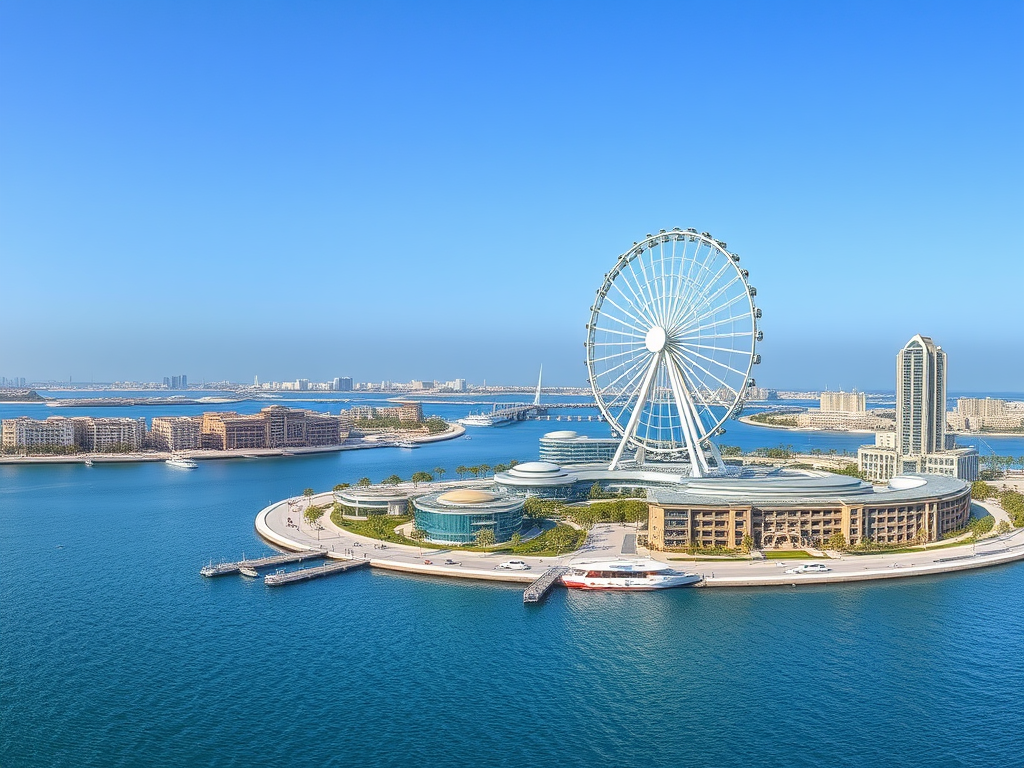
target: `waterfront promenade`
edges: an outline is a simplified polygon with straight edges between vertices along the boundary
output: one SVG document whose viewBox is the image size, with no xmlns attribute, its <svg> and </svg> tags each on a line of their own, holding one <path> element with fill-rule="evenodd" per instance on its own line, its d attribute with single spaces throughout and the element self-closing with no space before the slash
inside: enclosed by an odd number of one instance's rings
<svg viewBox="0 0 1024 768">
<path fill-rule="evenodd" d="M 575 560 L 607 559 L 631 555 L 628 550 L 635 527 L 629 524 L 596 524 L 582 549 L 557 557 L 539 558 L 502 553 L 426 548 L 381 542 L 342 530 L 330 521 L 328 512 L 321 519 L 322 530 L 311 529 L 302 516 L 307 500 L 300 497 L 278 501 L 260 511 L 254 522 L 260 537 L 277 547 L 291 551 L 326 548 L 329 557 L 369 559 L 371 567 L 426 575 L 522 583 L 530 583 L 548 568 Z M 680 553 L 638 551 L 679 569 L 701 574 L 704 587 L 782 587 L 829 584 L 943 574 L 986 567 L 1024 560 L 1024 528 L 1009 533 L 955 546 L 934 546 L 896 554 L 873 554 L 863 555 L 832 553 L 817 558 L 809 554 L 806 559 L 762 560 L 728 558 L 695 560 Z M 805 562 L 824 563 L 830 570 L 824 573 L 788 574 L 784 571 Z M 505 571 L 497 565 L 513 557 L 531 565 L 528 571 Z M 998 522 L 1009 519 L 999 506 L 988 503 L 982 505 Z M 312 497 L 312 504 L 331 504 L 334 494 L 327 492 Z"/>
</svg>

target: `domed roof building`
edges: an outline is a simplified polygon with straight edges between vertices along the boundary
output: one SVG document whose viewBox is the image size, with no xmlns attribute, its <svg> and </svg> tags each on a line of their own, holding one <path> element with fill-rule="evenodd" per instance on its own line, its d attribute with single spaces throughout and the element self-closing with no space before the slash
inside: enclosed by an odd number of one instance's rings
<svg viewBox="0 0 1024 768">
<path fill-rule="evenodd" d="M 538 461 L 518 464 L 507 471 L 498 473 L 494 477 L 495 485 L 506 494 L 522 497 L 538 495 L 548 498 L 568 498 L 573 497 L 578 478 L 573 474 L 568 473 L 557 464 Z"/>
<path fill-rule="evenodd" d="M 469 544 L 474 543 L 480 530 L 487 528 L 493 529 L 496 543 L 508 541 L 522 527 L 524 499 L 518 497 L 506 496 L 479 489 L 462 488 L 428 494 L 412 500 L 416 527 L 426 533 L 426 539 L 434 543 L 451 544 Z"/>
</svg>

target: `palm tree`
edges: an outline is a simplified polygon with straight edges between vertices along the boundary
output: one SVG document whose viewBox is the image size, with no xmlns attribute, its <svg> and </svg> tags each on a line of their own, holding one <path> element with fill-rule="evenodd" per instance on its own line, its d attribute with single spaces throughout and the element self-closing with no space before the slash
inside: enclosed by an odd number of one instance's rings
<svg viewBox="0 0 1024 768">
<path fill-rule="evenodd" d="M 463 465 L 457 466 L 455 471 L 459 476 L 461 480 L 468 471 L 467 467 Z"/>
<path fill-rule="evenodd" d="M 441 481 L 443 480 L 443 477 L 446 471 L 443 467 L 435 467 L 433 471 L 438 480 Z"/>
<path fill-rule="evenodd" d="M 307 505 L 307 509 L 311 503 L 311 500 L 314 494 L 314 490 L 311 488 L 307 488 L 303 490 L 303 495 L 306 499 Z"/>
<path fill-rule="evenodd" d="M 491 468 L 489 464 L 480 464 L 480 471 L 483 476 L 486 477 L 488 473 Z"/>
<path fill-rule="evenodd" d="M 357 482 L 357 486 L 362 487 L 367 487 L 372 485 L 372 481 L 367 477 L 363 477 Z"/>
</svg>

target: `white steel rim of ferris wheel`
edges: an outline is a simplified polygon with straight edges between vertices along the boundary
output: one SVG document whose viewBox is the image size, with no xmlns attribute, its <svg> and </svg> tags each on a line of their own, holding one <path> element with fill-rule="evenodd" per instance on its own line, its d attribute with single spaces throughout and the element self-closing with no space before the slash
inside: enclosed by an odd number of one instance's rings
<svg viewBox="0 0 1024 768">
<path fill-rule="evenodd" d="M 726 244 L 705 233 L 677 229 L 649 236 L 620 256 L 598 292 L 587 329 L 587 363 L 589 378 L 600 411 L 620 440 L 610 468 L 617 468 L 628 446 L 637 450 L 638 457 L 666 458 L 686 453 L 690 457 L 691 475 L 702 476 L 712 470 L 703 448 L 707 448 L 717 469 L 723 466 L 712 437 L 723 432 L 722 424 L 741 409 L 753 366 L 759 362 L 755 344 L 763 338 L 757 322 L 761 311 L 754 306 L 756 291 L 747 281 L 748 273 L 739 267 L 739 257 L 726 251 Z"/>
</svg>

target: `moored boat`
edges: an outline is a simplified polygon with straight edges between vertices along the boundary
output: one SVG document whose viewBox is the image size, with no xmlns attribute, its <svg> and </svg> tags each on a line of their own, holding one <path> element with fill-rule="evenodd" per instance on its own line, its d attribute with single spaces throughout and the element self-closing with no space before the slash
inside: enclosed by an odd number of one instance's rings
<svg viewBox="0 0 1024 768">
<path fill-rule="evenodd" d="M 593 590 L 626 590 L 631 591 L 652 590 L 686 586 L 701 582 L 701 575 L 676 570 L 665 564 L 656 561 L 640 559 L 632 560 L 620 559 L 570 563 L 568 572 L 561 577 L 562 582 L 566 587 Z"/>
<path fill-rule="evenodd" d="M 194 460 L 181 456 L 172 456 L 172 458 L 166 460 L 166 464 L 173 467 L 185 469 L 194 469 L 198 467 L 198 465 Z"/>
</svg>

